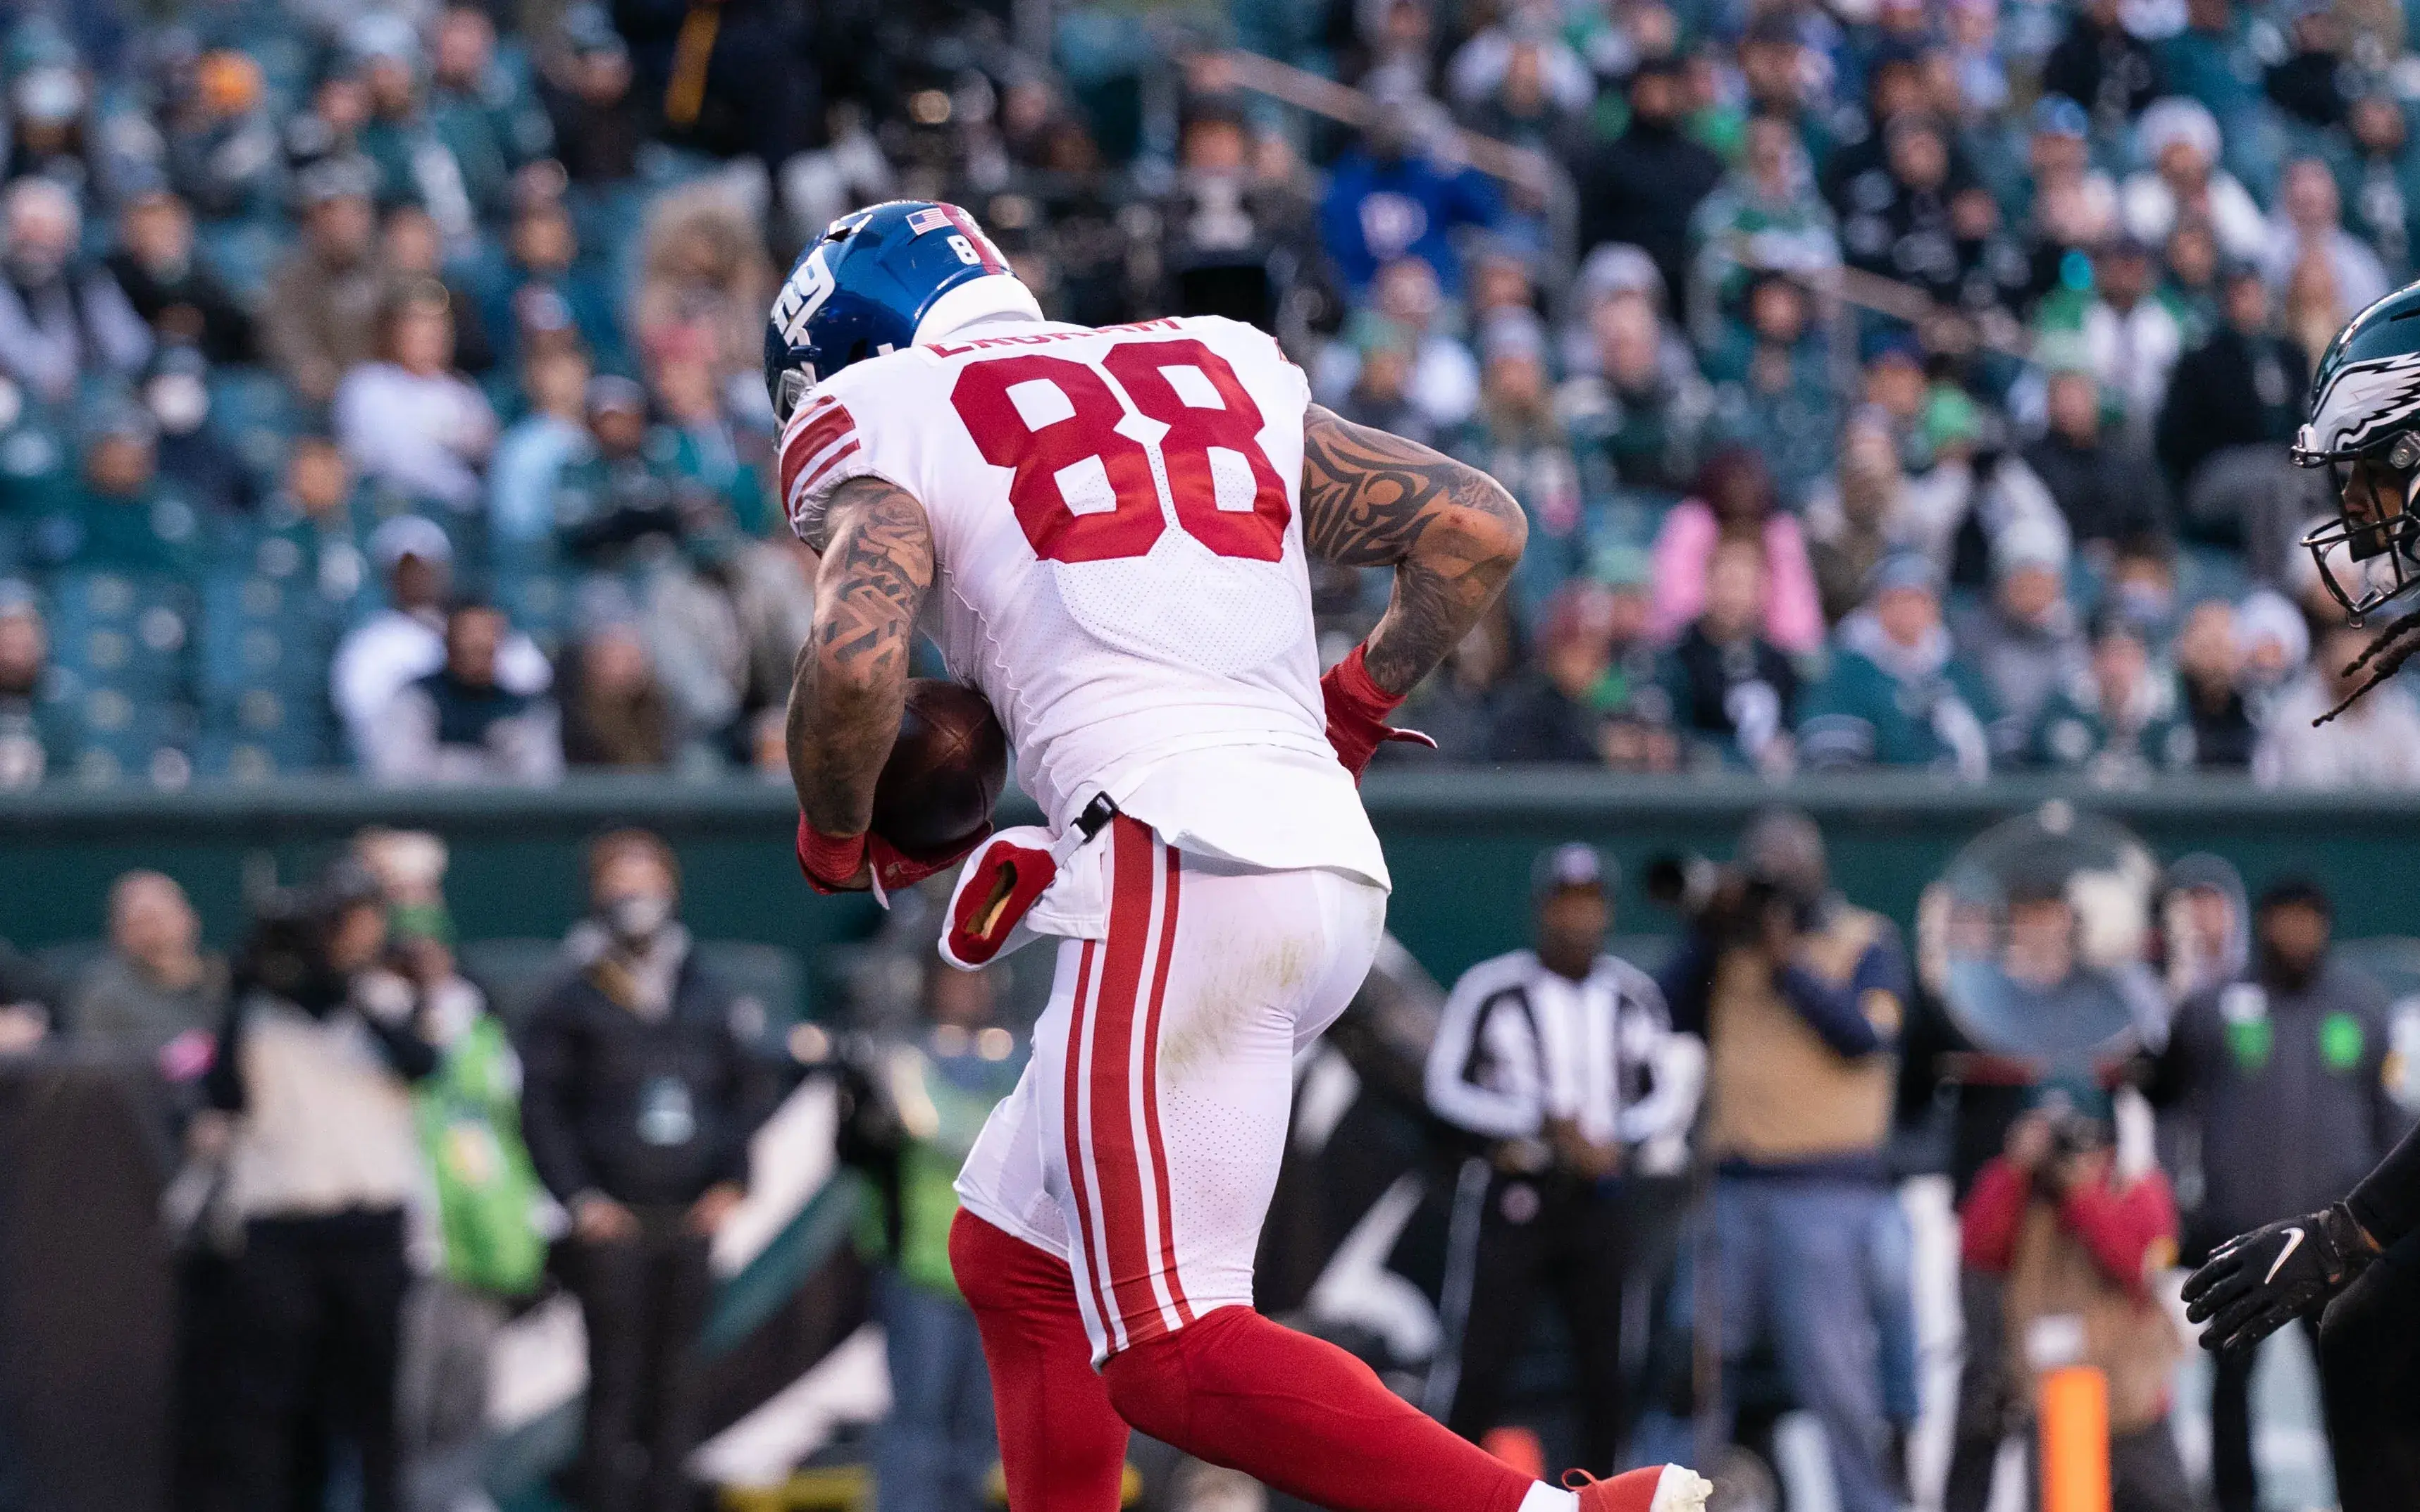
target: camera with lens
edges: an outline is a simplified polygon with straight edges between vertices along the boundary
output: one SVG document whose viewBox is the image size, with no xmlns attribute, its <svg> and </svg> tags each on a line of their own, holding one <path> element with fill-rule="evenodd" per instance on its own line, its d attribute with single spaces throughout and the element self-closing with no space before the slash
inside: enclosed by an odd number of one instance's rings
<svg viewBox="0 0 2420 1512">
<path fill-rule="evenodd" d="M 1719 947 L 1749 945 L 1762 940 L 1765 917 L 1776 904 L 1787 908 L 1796 929 L 1810 930 L 1817 924 L 1817 898 L 1809 897 L 1785 881 L 1752 868 L 1716 862 L 1703 856 L 1674 852 L 1651 858 L 1642 874 L 1642 885 L 1648 899 L 1679 914 L 1690 927 Z"/>
<path fill-rule="evenodd" d="M 2080 1158 L 2110 1147 L 2114 1137 L 2108 1125 L 2101 1119 L 2069 1106 L 2053 1106 L 2045 1110 L 2048 1133 L 2047 1145 L 2034 1177 L 2039 1195 L 2055 1202 L 2063 1199 L 2070 1181 L 2079 1168 L 2073 1163 Z"/>
</svg>

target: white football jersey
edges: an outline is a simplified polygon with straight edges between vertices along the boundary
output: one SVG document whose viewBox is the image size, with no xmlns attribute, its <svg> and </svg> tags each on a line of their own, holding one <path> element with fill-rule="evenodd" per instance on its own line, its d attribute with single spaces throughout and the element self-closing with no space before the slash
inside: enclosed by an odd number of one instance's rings
<svg viewBox="0 0 2420 1512">
<path fill-rule="evenodd" d="M 1180 849 L 1264 868 L 1332 867 L 1387 885 L 1385 865 L 1353 784 L 1326 741 L 1298 495 L 1308 382 L 1264 333 L 1227 319 L 1194 317 L 1097 329 L 1055 323 L 982 322 L 940 340 L 857 363 L 820 384 L 783 430 L 781 484 L 794 530 L 820 551 L 830 494 L 846 479 L 876 475 L 917 497 L 930 518 L 938 569 L 925 620 L 953 677 L 983 692 L 1017 751 L 1020 783 L 1060 830 L 1101 791 Z"/>
</svg>

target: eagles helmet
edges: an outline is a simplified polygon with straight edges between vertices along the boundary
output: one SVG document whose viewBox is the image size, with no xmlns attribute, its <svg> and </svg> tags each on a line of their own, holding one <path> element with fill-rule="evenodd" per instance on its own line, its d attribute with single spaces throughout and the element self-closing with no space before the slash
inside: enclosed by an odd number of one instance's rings
<svg viewBox="0 0 2420 1512">
<path fill-rule="evenodd" d="M 2331 468 L 2338 516 L 2308 533 L 2301 543 L 2312 553 L 2325 585 L 2355 623 L 2420 583 L 2420 283 L 2413 283 L 2357 313 L 2321 355 L 2315 377 L 2308 421 L 2299 431 L 2290 455 L 2297 466 Z"/>
<path fill-rule="evenodd" d="M 1040 305 L 970 213 L 954 204 L 892 200 L 843 215 L 801 253 L 772 304 L 764 340 L 765 378 L 776 415 L 784 425 L 807 392 L 853 363 L 942 335 L 977 319 L 1010 312 L 1042 320 Z"/>
</svg>

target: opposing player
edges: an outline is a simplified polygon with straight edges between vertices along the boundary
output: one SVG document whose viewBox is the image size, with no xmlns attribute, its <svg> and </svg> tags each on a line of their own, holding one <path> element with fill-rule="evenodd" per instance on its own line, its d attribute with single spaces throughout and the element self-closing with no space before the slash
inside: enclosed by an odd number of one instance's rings
<svg viewBox="0 0 2420 1512">
<path fill-rule="evenodd" d="M 802 868 L 818 890 L 892 889 L 937 870 L 868 835 L 874 786 L 898 726 L 911 636 L 932 632 L 953 676 L 980 689 L 1005 725 L 1061 863 L 1027 923 L 1061 938 L 1053 992 L 1024 1082 L 992 1116 L 962 1176 L 952 1263 L 983 1331 L 1014 1512 L 1109 1512 L 1117 1506 L 1127 1426 L 1337 1512 L 1668 1512 L 1700 1505 L 1705 1483 L 1676 1466 L 1566 1491 L 1522 1476 L 1400 1401 L 1350 1355 L 1252 1312 L 1252 1259 L 1284 1147 L 1295 1054 L 1339 1014 L 1366 974 L 1383 926 L 1388 873 L 1356 787 L 1401 698 L 1468 630 L 1505 585 L 1526 537 L 1519 507 L 1482 474 L 1311 405 L 1304 377 L 1263 333 L 1222 319 L 1164 320 L 1098 330 L 1050 322 L 968 213 L 949 205 L 895 202 L 842 217 L 801 257 L 774 305 L 767 340 L 768 381 L 783 421 L 781 482 L 795 530 L 821 554 L 814 631 L 799 656 L 787 728 Z M 1306 556 L 1394 571 L 1391 602 L 1368 641 L 1319 676 Z"/>
<path fill-rule="evenodd" d="M 2324 1411 L 2342 1512 L 2403 1512 L 2420 1503 L 2420 1130 L 2413 1130 L 2342 1199 L 2323 1209 L 2267 1225 L 2220 1245 L 2182 1289 L 2190 1320 L 2208 1324 L 2200 1342 L 2214 1351 L 2245 1351 L 2295 1317 L 2320 1314 L 2319 1358 Z M 2379 300 L 2353 318 L 2322 354 L 2314 379 L 2308 420 L 2291 452 L 2297 465 L 2330 468 L 2338 515 L 2304 538 L 2326 585 L 2356 626 L 2420 585 L 2420 283 Z M 2326 723 L 2391 677 L 2420 648 L 2420 610 L 2407 609 L 2386 622 L 2346 672 L 2367 676 L 2318 723 Z"/>
</svg>

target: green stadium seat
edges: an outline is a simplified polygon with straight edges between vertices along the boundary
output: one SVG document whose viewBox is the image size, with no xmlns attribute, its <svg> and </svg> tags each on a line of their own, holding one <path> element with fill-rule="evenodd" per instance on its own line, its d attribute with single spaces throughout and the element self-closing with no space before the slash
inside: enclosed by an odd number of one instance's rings
<svg viewBox="0 0 2420 1512">
<path fill-rule="evenodd" d="M 287 249 L 289 233 L 281 222 L 264 219 L 246 219 L 203 225 L 196 233 L 202 258 L 241 298 L 256 301 L 266 292 L 271 275 Z"/>
<path fill-rule="evenodd" d="M 113 688 L 142 698 L 177 698 L 186 692 L 195 628 L 194 597 L 183 583 L 160 575 L 84 570 L 57 573 L 49 581 L 54 662 L 95 688 Z"/>
</svg>

